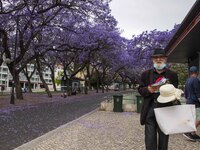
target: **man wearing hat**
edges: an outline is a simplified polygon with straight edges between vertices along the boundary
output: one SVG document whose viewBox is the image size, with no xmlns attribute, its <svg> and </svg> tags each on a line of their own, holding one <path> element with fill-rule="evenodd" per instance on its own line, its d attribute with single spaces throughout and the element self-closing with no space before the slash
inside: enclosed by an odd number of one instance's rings
<svg viewBox="0 0 200 150">
<path fill-rule="evenodd" d="M 185 98 L 187 99 L 186 103 L 189 104 L 194 104 L 196 108 L 196 129 L 200 124 L 200 80 L 198 78 L 198 74 L 199 72 L 197 67 L 195 66 L 193 66 L 189 68 L 190 76 L 187 80 L 185 86 Z M 200 137 L 195 133 L 186 133 L 184 134 L 183 134 L 186 138 L 192 141 L 200 141 Z"/>
<path fill-rule="evenodd" d="M 158 107 L 158 103 L 157 99 L 159 95 L 159 89 L 160 85 L 156 83 L 162 81 L 163 78 L 167 79 L 168 82 L 173 85 L 177 88 L 178 84 L 178 77 L 176 73 L 167 68 L 166 67 L 167 57 L 164 50 L 165 49 L 157 48 L 154 51 L 153 55 L 151 57 L 153 64 L 153 68 L 143 72 L 141 76 L 141 82 L 138 91 L 144 99 L 143 102 L 142 106 L 140 119 L 141 125 L 145 125 L 145 140 L 146 150 L 167 150 L 168 148 L 168 142 L 169 136 L 164 134 L 159 128 L 158 124 L 157 124 L 154 112 L 154 108 Z M 158 140 L 157 137 L 157 132 L 158 134 Z"/>
</svg>

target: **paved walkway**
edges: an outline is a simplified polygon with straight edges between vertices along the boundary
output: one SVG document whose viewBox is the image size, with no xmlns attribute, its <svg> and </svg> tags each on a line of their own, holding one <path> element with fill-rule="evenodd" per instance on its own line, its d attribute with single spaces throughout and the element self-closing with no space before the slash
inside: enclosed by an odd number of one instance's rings
<svg viewBox="0 0 200 150">
<path fill-rule="evenodd" d="M 144 127 L 139 125 L 139 114 L 132 112 L 127 112 L 119 113 L 100 111 L 96 110 L 82 117 L 64 125 L 46 134 L 15 149 L 16 150 L 145 150 L 144 143 Z M 169 146 L 169 150 L 199 150 L 200 142 L 192 142 L 188 141 L 180 134 L 170 136 Z M 198 129 L 198 133 L 200 133 L 200 129 Z"/>
<path fill-rule="evenodd" d="M 100 106 L 100 102 L 108 98 L 106 96 L 116 94 L 116 92 L 112 91 L 104 93 L 99 93 L 91 92 L 87 95 L 80 95 L 72 96 L 64 98 L 59 95 L 54 95 L 53 98 L 48 98 L 45 94 L 27 93 L 24 95 L 26 100 L 17 100 L 15 105 L 8 105 L 9 99 L 6 104 L 6 96 L 4 100 L 2 100 L 0 96 L 0 104 L 4 104 L 0 109 L 0 150 L 12 150 L 17 147 L 34 139 L 43 135 L 44 134 L 57 128 L 60 126 L 72 121 L 92 111 Z"/>
</svg>

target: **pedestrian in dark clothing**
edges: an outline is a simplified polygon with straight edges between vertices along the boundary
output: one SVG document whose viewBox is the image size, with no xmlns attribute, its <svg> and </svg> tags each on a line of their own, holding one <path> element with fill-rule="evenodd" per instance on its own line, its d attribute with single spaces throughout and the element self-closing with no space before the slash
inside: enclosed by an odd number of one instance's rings
<svg viewBox="0 0 200 150">
<path fill-rule="evenodd" d="M 152 86 L 156 81 L 161 79 L 162 78 L 166 78 L 170 84 L 173 84 L 177 89 L 178 85 L 178 78 L 177 74 L 169 69 L 166 68 L 167 57 L 164 50 L 162 49 L 155 49 L 153 55 L 151 56 L 153 63 L 154 68 L 153 68 L 142 73 L 141 78 L 141 82 L 139 87 L 138 90 L 141 95 L 144 98 L 142 106 L 140 119 L 141 125 L 145 125 L 145 140 L 146 150 L 167 150 L 168 148 L 168 142 L 169 136 L 164 134 L 159 128 L 158 124 L 157 124 L 154 112 L 154 108 L 158 107 L 159 103 L 158 104 L 157 99 L 159 95 L 159 87 L 161 86 Z M 157 132 L 158 134 L 158 141 L 157 138 Z"/>
<path fill-rule="evenodd" d="M 188 104 L 194 104 L 196 108 L 196 129 L 200 124 L 200 80 L 198 78 L 198 74 L 199 72 L 197 67 L 195 66 L 191 66 L 189 72 L 190 70 L 190 76 L 187 80 L 185 86 L 185 97 L 187 101 L 185 102 Z M 192 133 L 184 133 L 183 135 L 188 139 L 192 141 L 200 141 L 200 137 L 194 132 Z"/>
</svg>

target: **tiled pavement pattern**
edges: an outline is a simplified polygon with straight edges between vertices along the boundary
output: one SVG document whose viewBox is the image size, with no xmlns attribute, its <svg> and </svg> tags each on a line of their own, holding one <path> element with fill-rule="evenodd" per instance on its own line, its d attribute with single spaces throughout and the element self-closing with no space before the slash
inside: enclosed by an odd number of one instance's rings
<svg viewBox="0 0 200 150">
<path fill-rule="evenodd" d="M 16 150 L 144 150 L 144 127 L 139 124 L 139 114 L 132 112 L 122 112 L 124 113 L 108 112 L 96 110 L 78 119 L 64 125 L 38 138 L 15 149 Z M 200 142 L 192 142 L 188 141 L 180 134 L 170 136 L 169 146 L 169 150 L 200 150 Z M 198 131 L 199 134 L 199 128 Z"/>
</svg>

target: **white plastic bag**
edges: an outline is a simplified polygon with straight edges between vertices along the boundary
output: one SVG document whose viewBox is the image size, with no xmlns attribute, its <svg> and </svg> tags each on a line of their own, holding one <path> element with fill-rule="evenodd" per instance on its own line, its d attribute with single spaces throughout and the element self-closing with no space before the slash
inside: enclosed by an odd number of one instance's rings
<svg viewBox="0 0 200 150">
<path fill-rule="evenodd" d="M 155 108 L 154 110 L 157 122 L 162 132 L 167 135 L 172 134 L 180 133 L 184 133 L 196 131 L 196 125 L 195 127 L 196 118 L 195 105 L 178 105 L 174 106 L 158 108 Z"/>
</svg>

